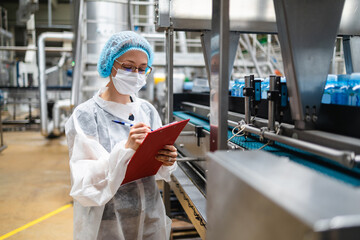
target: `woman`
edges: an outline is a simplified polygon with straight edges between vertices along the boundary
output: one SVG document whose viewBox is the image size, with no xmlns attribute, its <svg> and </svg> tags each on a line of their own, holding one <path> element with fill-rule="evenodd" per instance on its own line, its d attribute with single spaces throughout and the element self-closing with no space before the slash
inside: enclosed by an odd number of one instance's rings
<svg viewBox="0 0 360 240">
<path fill-rule="evenodd" d="M 143 140 L 148 132 L 161 126 L 161 121 L 158 113 L 150 103 L 137 97 L 137 92 L 146 84 L 146 77 L 150 72 L 153 59 L 153 52 L 149 43 L 142 36 L 130 31 L 126 31 L 115 34 L 108 40 L 103 49 L 98 62 L 98 71 L 101 77 L 109 77 L 110 82 L 91 99 L 79 105 L 74 111 L 66 125 L 66 133 L 69 149 L 72 186 L 70 194 L 74 199 L 74 239 L 88 240 L 97 239 L 121 240 L 148 239 L 160 240 L 169 238 L 171 220 L 165 214 L 164 208 L 155 179 L 163 179 L 169 182 L 171 173 L 176 167 L 176 147 L 168 145 L 161 149 L 155 159 L 164 162 L 157 175 L 145 178 L 121 185 L 124 178 L 128 162 Z M 134 127 L 116 124 L 113 120 L 132 123 Z"/>
</svg>

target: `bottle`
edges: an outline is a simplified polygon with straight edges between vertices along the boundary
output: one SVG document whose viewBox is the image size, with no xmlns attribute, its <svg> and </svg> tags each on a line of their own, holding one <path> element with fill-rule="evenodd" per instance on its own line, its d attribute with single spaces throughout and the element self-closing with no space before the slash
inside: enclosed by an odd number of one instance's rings
<svg viewBox="0 0 360 240">
<path fill-rule="evenodd" d="M 267 99 L 267 92 L 269 89 L 269 79 L 268 77 L 264 79 L 261 83 L 261 99 Z"/>
<path fill-rule="evenodd" d="M 231 96 L 237 97 L 238 96 L 239 86 L 239 80 L 237 79 L 235 79 L 234 83 L 231 89 Z"/>
<path fill-rule="evenodd" d="M 325 104 L 331 104 L 332 100 L 332 93 L 334 88 L 337 81 L 337 75 L 330 75 L 330 73 L 327 77 L 327 79 L 324 90 L 321 102 Z"/>
<path fill-rule="evenodd" d="M 356 86 L 353 87 L 352 90 L 354 93 L 354 103 L 353 107 L 354 106 L 360 107 L 360 81 L 359 81 Z"/>
<path fill-rule="evenodd" d="M 332 90 L 335 86 L 335 81 L 331 80 L 329 81 L 327 81 L 325 86 L 324 91 L 322 98 L 322 101 L 320 101 L 324 104 L 330 104 L 332 99 L 331 93 L 332 95 Z"/>
<path fill-rule="evenodd" d="M 245 86 L 245 79 L 239 79 L 238 93 L 238 97 L 243 97 L 243 89 Z"/>
<path fill-rule="evenodd" d="M 343 75 L 339 75 L 338 78 L 339 87 L 338 104 L 341 105 L 349 105 L 350 89 L 352 90 L 353 89 L 349 86 L 350 76 L 345 74 Z"/>
<path fill-rule="evenodd" d="M 350 77 L 350 81 L 349 98 L 349 105 L 352 106 L 359 106 L 360 90 L 360 73 L 352 73 Z"/>
</svg>

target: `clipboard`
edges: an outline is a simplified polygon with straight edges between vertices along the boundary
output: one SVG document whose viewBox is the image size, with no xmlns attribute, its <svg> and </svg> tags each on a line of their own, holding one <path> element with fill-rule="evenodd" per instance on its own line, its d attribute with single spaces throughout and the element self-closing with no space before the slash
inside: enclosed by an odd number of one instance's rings
<svg viewBox="0 0 360 240">
<path fill-rule="evenodd" d="M 177 122 L 171 123 L 153 131 L 147 134 L 144 140 L 132 157 L 129 162 L 125 176 L 125 177 L 121 185 L 122 185 L 135 180 L 146 177 L 151 176 L 156 174 L 163 163 L 155 159 L 155 157 L 160 149 L 162 149 L 164 145 L 173 145 L 181 132 L 186 125 L 190 119 Z"/>
</svg>

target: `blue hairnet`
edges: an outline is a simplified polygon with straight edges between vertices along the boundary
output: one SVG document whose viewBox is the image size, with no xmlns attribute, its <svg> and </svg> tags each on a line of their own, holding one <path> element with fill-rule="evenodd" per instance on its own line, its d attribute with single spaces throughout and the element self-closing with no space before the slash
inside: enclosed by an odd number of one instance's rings
<svg viewBox="0 0 360 240">
<path fill-rule="evenodd" d="M 153 61 L 153 56 L 154 54 L 151 46 L 147 40 L 143 37 L 136 33 L 131 31 L 122 31 L 111 36 L 109 40 L 108 40 L 103 48 L 99 58 L 97 68 L 99 73 L 101 77 L 107 77 L 110 75 L 113 64 L 115 59 L 116 59 L 122 55 L 126 52 L 132 50 L 138 50 L 142 51 L 146 53 L 148 58 L 148 66 L 151 66 Z"/>
</svg>

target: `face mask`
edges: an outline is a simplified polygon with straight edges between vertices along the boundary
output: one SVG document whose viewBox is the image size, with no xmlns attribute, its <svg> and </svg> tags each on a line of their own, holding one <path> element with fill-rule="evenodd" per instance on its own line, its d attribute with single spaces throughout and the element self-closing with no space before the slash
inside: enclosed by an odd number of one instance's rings
<svg viewBox="0 0 360 240">
<path fill-rule="evenodd" d="M 118 68 L 116 76 L 111 78 L 116 89 L 120 94 L 129 95 L 133 94 L 137 94 L 140 89 L 146 84 L 146 76 L 145 74 L 141 74 L 134 72 L 129 72 Z"/>
</svg>

